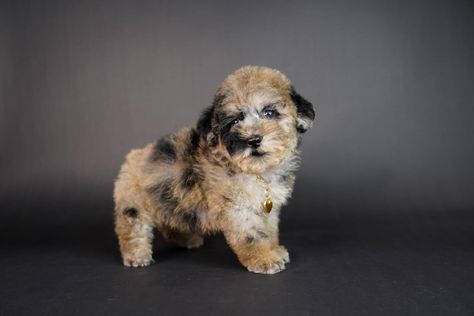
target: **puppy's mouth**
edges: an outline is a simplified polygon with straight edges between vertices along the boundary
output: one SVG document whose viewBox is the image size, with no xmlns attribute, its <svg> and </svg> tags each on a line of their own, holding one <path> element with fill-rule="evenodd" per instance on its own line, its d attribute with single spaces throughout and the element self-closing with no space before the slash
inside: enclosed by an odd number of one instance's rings
<svg viewBox="0 0 474 316">
<path fill-rule="evenodd" d="M 252 150 L 251 152 L 251 156 L 254 157 L 261 157 L 267 154 L 264 152 L 262 152 L 258 150 Z"/>
</svg>

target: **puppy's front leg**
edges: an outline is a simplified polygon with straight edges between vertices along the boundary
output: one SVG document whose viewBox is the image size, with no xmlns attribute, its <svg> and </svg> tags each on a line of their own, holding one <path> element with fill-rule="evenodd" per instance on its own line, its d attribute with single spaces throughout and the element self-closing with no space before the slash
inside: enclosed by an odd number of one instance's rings
<svg viewBox="0 0 474 316">
<path fill-rule="evenodd" d="M 285 269 L 285 264 L 290 261 L 288 251 L 278 243 L 278 219 L 277 214 L 271 214 L 267 216 L 263 214 L 249 213 L 243 216 L 235 216 L 235 214 L 230 214 L 225 222 L 223 230 L 224 235 L 228 243 L 236 254 L 239 260 L 249 271 L 257 273 L 272 274 L 279 272 Z M 245 212 L 244 211 L 232 211 L 230 212 Z"/>
</svg>

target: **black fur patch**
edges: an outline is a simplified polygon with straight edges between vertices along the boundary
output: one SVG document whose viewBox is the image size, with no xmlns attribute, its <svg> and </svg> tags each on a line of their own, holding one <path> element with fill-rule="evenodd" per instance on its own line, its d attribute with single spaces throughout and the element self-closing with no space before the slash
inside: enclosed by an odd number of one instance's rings
<svg viewBox="0 0 474 316">
<path fill-rule="evenodd" d="M 172 187 L 170 182 L 167 182 L 163 183 L 160 195 L 160 200 L 162 205 L 170 212 L 174 212 L 176 209 L 178 205 L 178 200 L 173 194 L 173 192 Z"/>
<path fill-rule="evenodd" d="M 308 130 L 306 129 L 301 126 L 297 126 L 296 128 L 297 132 L 302 133 L 304 133 Z M 299 142 L 298 145 L 300 145 Z"/>
<path fill-rule="evenodd" d="M 240 113 L 237 117 L 235 116 L 230 116 L 223 113 L 218 113 L 217 116 L 220 132 L 220 137 L 224 145 L 230 154 L 232 155 L 239 151 L 246 150 L 244 149 L 248 148 L 247 139 L 240 136 L 240 134 L 236 131 L 231 131 L 233 125 L 232 123 L 234 119 L 244 120 L 245 118 L 244 114 Z"/>
<path fill-rule="evenodd" d="M 204 138 L 207 138 L 207 136 L 212 130 L 212 122 L 215 110 L 215 109 L 221 105 L 223 100 L 224 100 L 225 96 L 220 94 L 215 96 L 212 105 L 206 108 L 202 113 L 198 121 L 197 126 L 197 130 L 200 135 Z"/>
<path fill-rule="evenodd" d="M 184 188 L 190 190 L 199 182 L 204 180 L 204 176 L 199 172 L 192 167 L 193 166 L 189 166 L 183 171 L 182 176 L 182 184 Z"/>
<path fill-rule="evenodd" d="M 213 128 L 212 124 L 214 113 L 217 96 L 212 106 L 209 107 L 204 110 L 199 119 L 197 125 L 197 131 L 201 137 L 207 141 L 210 147 L 214 147 L 218 144 L 216 137 L 217 133 Z"/>
<path fill-rule="evenodd" d="M 126 208 L 123 212 L 124 215 L 131 218 L 136 218 L 138 214 L 137 210 L 134 208 Z"/>
<path fill-rule="evenodd" d="M 294 87 L 291 88 L 290 96 L 295 104 L 297 108 L 297 112 L 299 116 L 302 116 L 307 117 L 312 120 L 314 120 L 315 116 L 315 112 L 312 104 L 295 91 Z"/>
<path fill-rule="evenodd" d="M 154 146 L 153 149 L 151 156 L 151 160 L 155 162 L 158 161 L 166 161 L 171 162 L 175 160 L 176 160 L 176 153 L 174 144 L 173 144 L 169 138 L 165 137 L 157 141 Z"/>
<path fill-rule="evenodd" d="M 149 194 L 152 196 L 153 200 L 160 204 L 163 210 L 168 213 L 174 213 L 178 206 L 178 199 L 174 196 L 173 191 L 172 184 L 171 180 L 169 180 L 155 185 L 148 189 Z"/>
<path fill-rule="evenodd" d="M 198 222 L 198 218 L 195 212 L 192 212 L 188 213 L 183 213 L 181 216 L 181 220 L 182 222 L 187 224 L 190 230 L 194 231 L 197 227 Z"/>
<path fill-rule="evenodd" d="M 315 116 L 315 113 L 313 105 L 299 94 L 295 91 L 294 87 L 291 88 L 290 96 L 295 105 L 297 109 L 297 113 L 298 117 L 305 119 L 314 120 Z M 296 127 L 296 128 L 299 133 L 304 133 L 308 130 L 307 129 L 300 125 Z"/>
<path fill-rule="evenodd" d="M 197 148 L 199 144 L 199 134 L 195 128 L 191 129 L 190 140 L 190 148 L 194 149 L 193 150 Z"/>
<path fill-rule="evenodd" d="M 198 231 L 200 223 L 199 224 L 199 219 L 195 211 L 190 212 L 179 209 L 179 201 L 177 197 L 173 194 L 173 185 L 171 179 L 162 183 L 160 183 L 148 189 L 148 191 L 156 202 L 159 203 L 160 210 L 162 210 L 165 217 L 169 219 L 174 218 L 179 219 L 179 223 L 180 222 L 188 226 L 190 231 Z"/>
<path fill-rule="evenodd" d="M 247 143 L 247 139 L 241 137 L 239 133 L 235 131 L 231 131 L 232 125 L 232 121 L 236 118 L 232 116 L 225 116 L 221 114 L 217 117 L 219 117 L 220 135 L 222 142 L 228 151 L 231 155 L 241 150 L 245 150 L 248 146 Z"/>
<path fill-rule="evenodd" d="M 240 137 L 240 134 L 236 132 L 224 131 L 221 134 L 221 138 L 223 143 L 228 151 L 231 155 L 235 154 L 236 152 L 244 150 L 248 148 L 247 141 L 245 138 Z"/>
<path fill-rule="evenodd" d="M 208 133 L 210 133 L 212 129 L 212 120 L 214 113 L 214 106 L 210 106 L 204 110 L 201 115 L 198 121 L 197 126 L 197 130 L 200 135 L 204 138 L 206 138 Z"/>
<path fill-rule="evenodd" d="M 191 129 L 189 137 L 189 142 L 187 147 L 186 152 L 185 158 L 194 158 L 195 153 L 196 153 L 199 146 L 200 138 L 200 136 L 196 129 L 192 128 L 194 129 Z"/>
</svg>

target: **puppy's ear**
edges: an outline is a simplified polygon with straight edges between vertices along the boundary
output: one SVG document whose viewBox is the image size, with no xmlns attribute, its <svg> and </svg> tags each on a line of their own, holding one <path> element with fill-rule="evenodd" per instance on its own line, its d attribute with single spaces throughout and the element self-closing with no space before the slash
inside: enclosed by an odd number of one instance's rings
<svg viewBox="0 0 474 316">
<path fill-rule="evenodd" d="M 297 109 L 297 124 L 296 128 L 299 133 L 304 133 L 312 127 L 313 122 L 315 118 L 315 113 L 313 105 L 299 94 L 295 91 L 294 87 L 291 87 L 290 96 Z"/>
<path fill-rule="evenodd" d="M 197 130 L 202 137 L 206 138 L 208 133 L 210 133 L 212 129 L 212 120 L 214 113 L 214 108 L 213 106 L 209 106 L 202 112 L 199 119 L 197 123 Z"/>
<path fill-rule="evenodd" d="M 217 105 L 221 103 L 224 97 L 220 95 L 216 95 L 214 99 L 213 104 L 205 109 L 202 113 L 198 121 L 197 126 L 197 130 L 202 138 L 206 139 L 210 147 L 217 145 L 217 136 L 214 130 L 214 119 L 215 109 Z"/>
</svg>

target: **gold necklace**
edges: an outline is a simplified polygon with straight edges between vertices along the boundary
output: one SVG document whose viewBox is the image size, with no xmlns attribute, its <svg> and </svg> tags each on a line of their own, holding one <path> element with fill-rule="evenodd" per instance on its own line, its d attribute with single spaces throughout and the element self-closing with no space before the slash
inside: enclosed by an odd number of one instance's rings
<svg viewBox="0 0 474 316">
<path fill-rule="evenodd" d="M 260 175 L 256 175 L 256 177 L 257 181 L 263 185 L 264 189 L 265 199 L 262 204 L 262 208 L 265 213 L 265 214 L 269 214 L 271 212 L 273 205 L 273 204 L 269 191 L 270 187 L 269 183 L 265 181 L 263 177 Z"/>
</svg>

